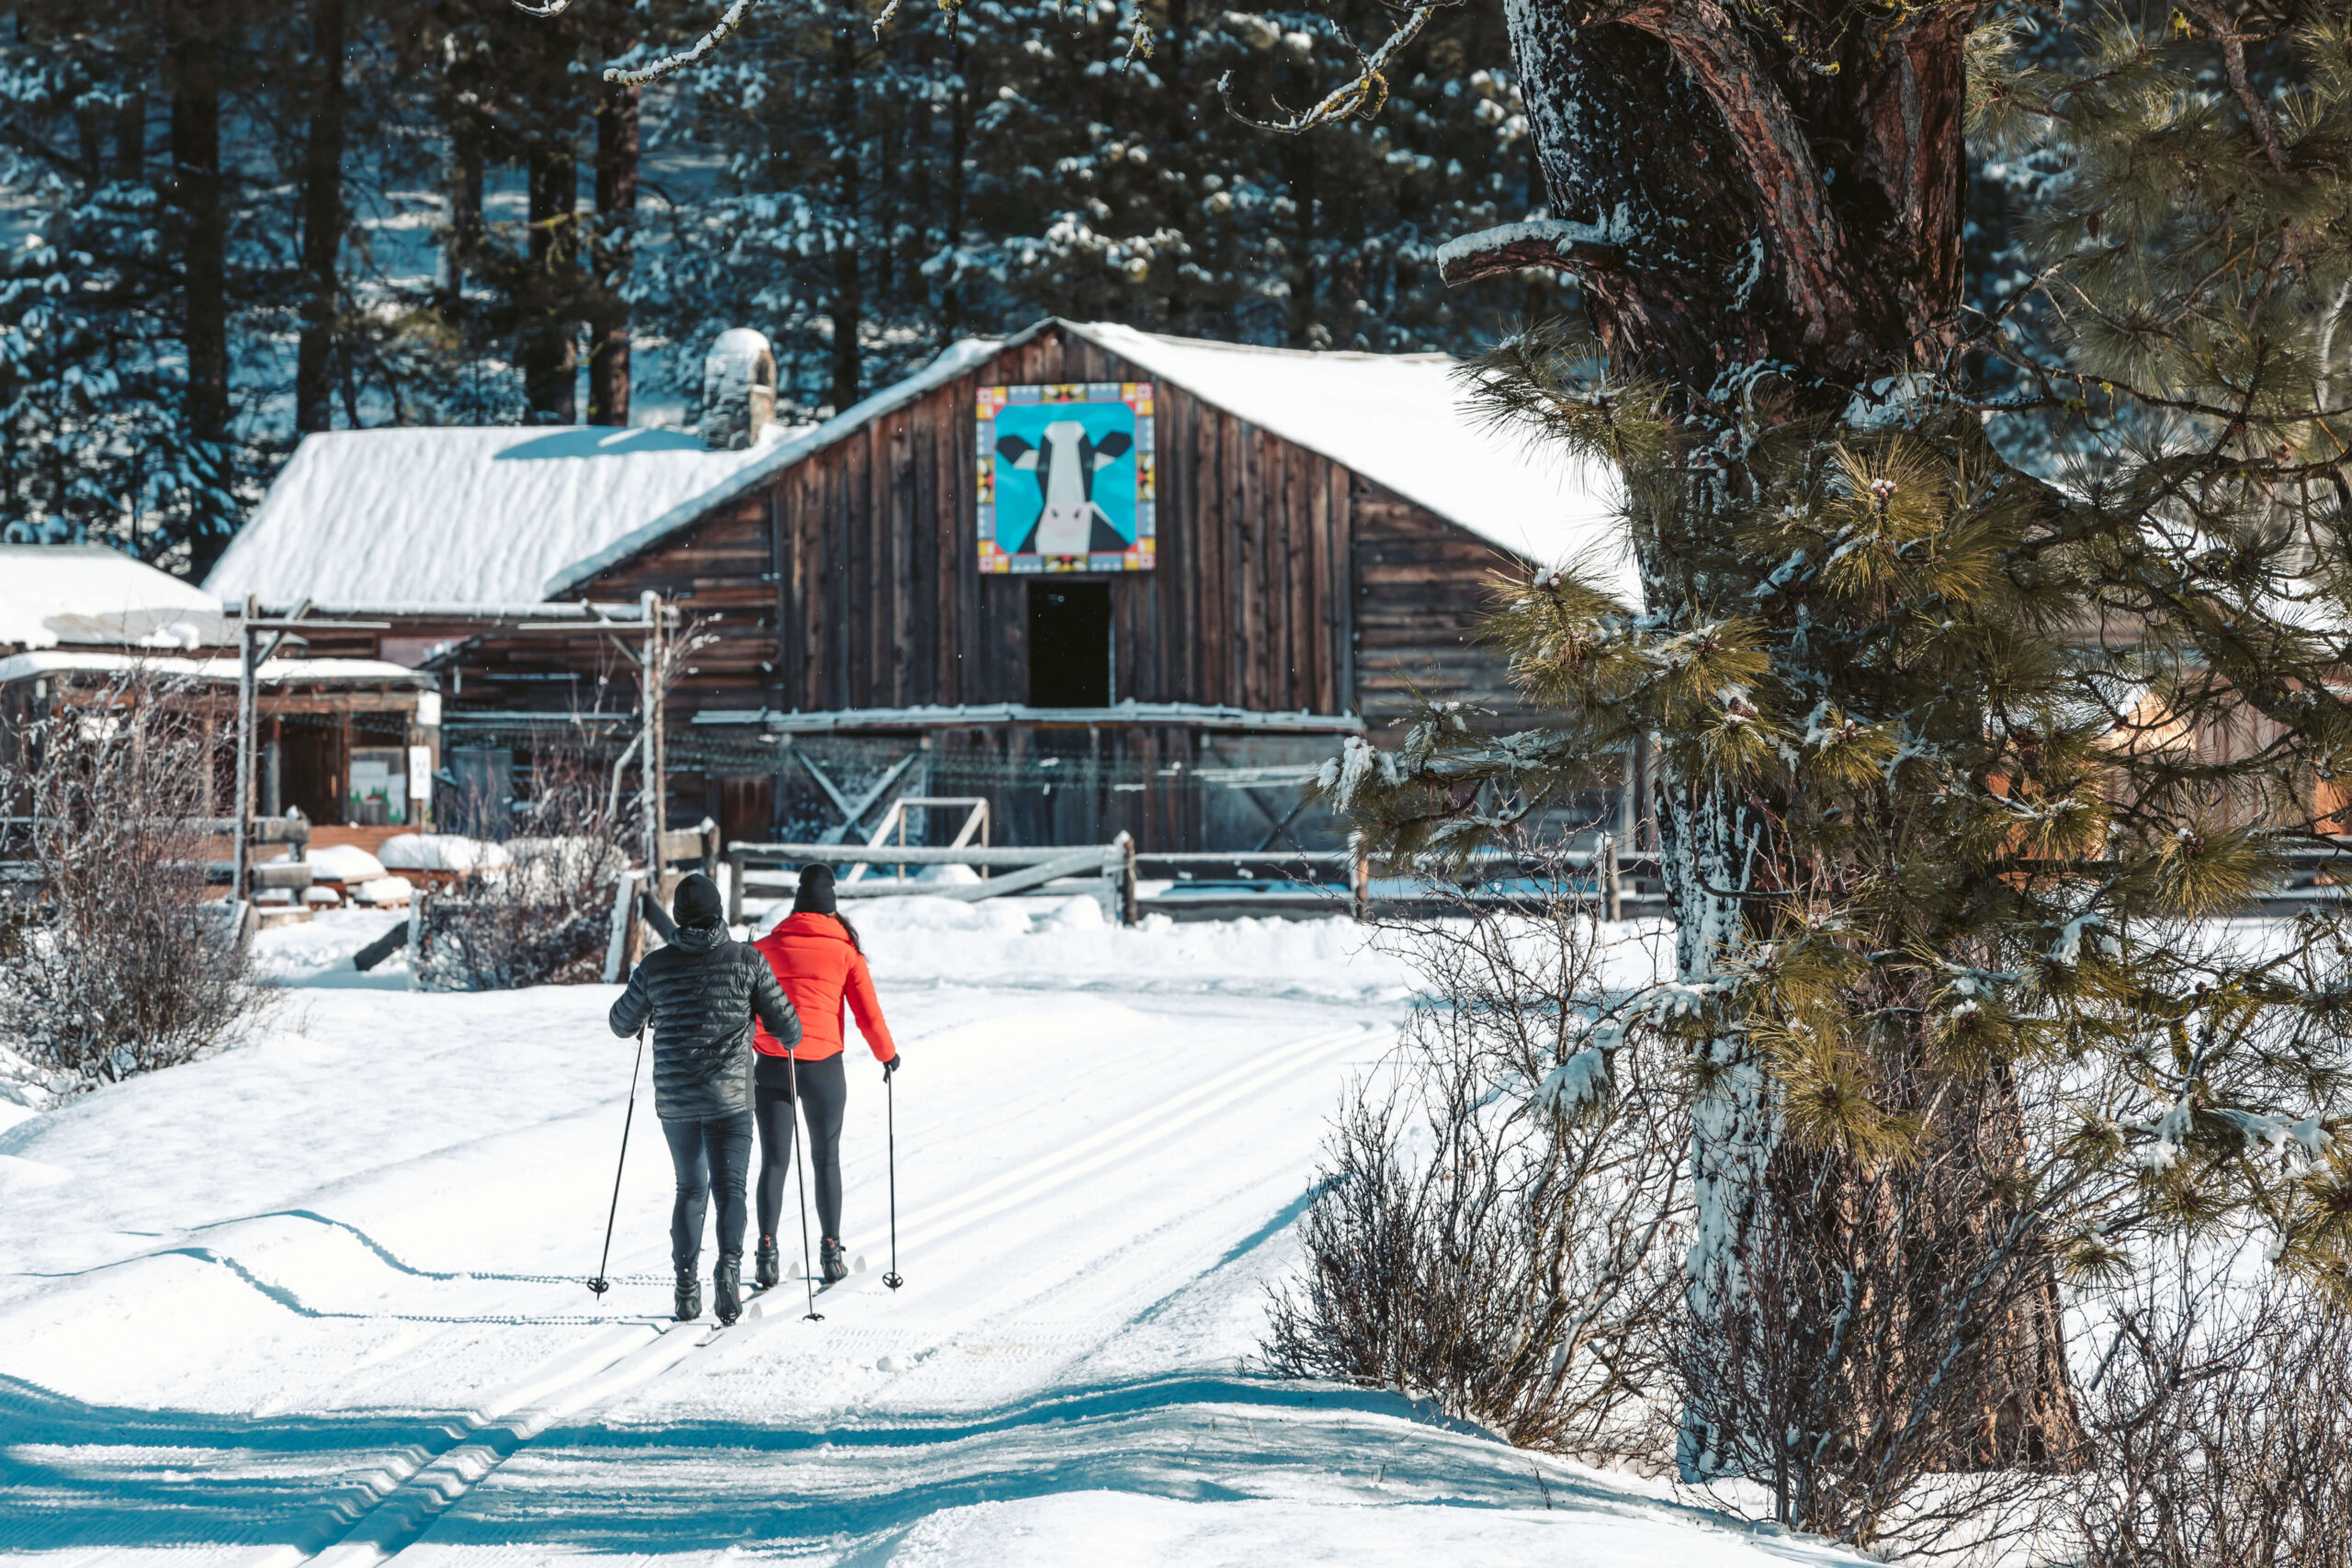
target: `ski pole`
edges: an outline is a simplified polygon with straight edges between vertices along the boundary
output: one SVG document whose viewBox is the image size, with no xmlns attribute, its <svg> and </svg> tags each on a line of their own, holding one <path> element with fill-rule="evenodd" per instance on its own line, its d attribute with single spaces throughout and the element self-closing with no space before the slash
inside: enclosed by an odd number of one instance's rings
<svg viewBox="0 0 2352 1568">
<path fill-rule="evenodd" d="M 894 1292 L 901 1287 L 903 1280 L 898 1270 L 896 1250 L 895 1155 L 895 1070 L 886 1074 L 886 1124 L 888 1140 L 891 1267 L 882 1281 Z"/>
<path fill-rule="evenodd" d="M 797 1141 L 803 1106 L 797 1088 L 797 1055 L 788 1050 L 786 1055 L 793 1106 L 790 1120 L 791 1132 L 789 1145 L 798 1186 L 803 1247 L 803 1268 L 804 1288 L 808 1307 L 805 1321 L 820 1321 L 823 1315 L 815 1312 L 813 1301 L 813 1280 L 809 1269 L 808 1199 L 805 1157 L 798 1155 Z"/>
<path fill-rule="evenodd" d="M 638 1045 L 619 1157 L 616 1163 L 616 1181 L 612 1204 L 608 1212 L 607 1229 L 597 1274 L 586 1282 L 592 1292 L 600 1298 L 611 1287 L 605 1272 L 609 1258 L 609 1249 L 615 1223 L 629 1133 L 633 1119 L 634 1100 L 640 1071 L 646 1033 L 642 1025 L 638 1032 Z"/>
</svg>

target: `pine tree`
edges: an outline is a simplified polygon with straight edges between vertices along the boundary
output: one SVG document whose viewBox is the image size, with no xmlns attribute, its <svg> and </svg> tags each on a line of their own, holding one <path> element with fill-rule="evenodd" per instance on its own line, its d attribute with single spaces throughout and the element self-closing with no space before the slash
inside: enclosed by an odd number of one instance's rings
<svg viewBox="0 0 2352 1568">
<path fill-rule="evenodd" d="M 227 7 L 198 23 L 177 8 L 92 19 L 76 7 L 22 6 L 0 85 L 7 101 L 22 240 L 0 263 L 0 479 L 11 538 L 109 541 L 150 559 L 198 571 L 219 551 L 254 495 L 262 459 L 248 433 L 235 428 L 229 370 L 232 330 L 247 295 L 231 235 L 252 209 L 242 169 L 222 166 L 218 141 L 220 57 L 250 34 L 245 17 Z"/>
<path fill-rule="evenodd" d="M 1493 414 L 1620 470 L 1643 601 L 1620 601 L 1584 562 L 1505 587 L 1493 628 L 1544 728 L 1496 737 L 1461 711 L 1430 711 L 1394 756 L 1358 752 L 1326 779 L 1385 852 L 1454 857 L 1594 780 L 1597 760 L 1655 742 L 1660 860 L 1679 919 L 1675 982 L 1618 1004 L 1563 1052 L 1610 1054 L 1630 1027 L 1672 1030 L 1690 1062 L 1701 1219 L 1690 1279 L 1693 1381 L 1682 1437 L 1684 1472 L 1769 1478 L 1792 1521 L 1868 1540 L 1907 1468 L 2065 1462 L 2070 1427 L 2056 1290 L 2127 1269 L 2152 1232 L 2264 1232 L 2279 1264 L 2352 1290 L 2352 1164 L 2346 1157 L 2345 926 L 2318 915 L 2248 934 L 2226 919 L 2342 829 L 2352 552 L 2339 306 L 2352 272 L 2345 141 L 2352 131 L 2352 12 L 2177 13 L 2170 24 L 2071 7 L 2030 41 L 2021 15 L 1827 8 L 1776 17 L 1678 0 L 1612 19 L 1514 11 L 1515 39 L 1561 222 L 1493 233 L 1456 252 L 1456 276 L 1535 263 L 1575 272 L 1590 313 L 1499 346 L 1471 388 Z M 2032 269 L 1993 299 L 1962 299 L 1963 112 L 1979 150 L 2026 168 L 2016 252 Z M 1867 1280 L 1897 1281 L 1904 1303 L 1875 1348 L 1845 1337 Z M 1768 1388 L 1775 1358 L 1798 1363 L 1796 1395 Z M 1681 147 L 1640 131 L 1662 122 L 1690 129 Z"/>
</svg>

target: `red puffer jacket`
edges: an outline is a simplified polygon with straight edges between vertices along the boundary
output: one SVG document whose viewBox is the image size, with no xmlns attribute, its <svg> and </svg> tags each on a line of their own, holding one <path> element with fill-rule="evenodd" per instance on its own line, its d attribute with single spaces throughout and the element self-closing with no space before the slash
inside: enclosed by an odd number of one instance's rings
<svg viewBox="0 0 2352 1568">
<path fill-rule="evenodd" d="M 815 913 L 795 913 L 752 945 L 763 955 L 801 1021 L 803 1034 L 792 1055 L 803 1061 L 817 1061 L 837 1055 L 844 1049 L 843 1003 L 854 1013 L 860 1031 L 877 1060 L 889 1061 L 898 1054 L 883 1017 L 865 960 L 833 917 Z M 755 1034 L 755 1049 L 763 1055 L 783 1056 L 786 1048 L 762 1025 Z"/>
</svg>

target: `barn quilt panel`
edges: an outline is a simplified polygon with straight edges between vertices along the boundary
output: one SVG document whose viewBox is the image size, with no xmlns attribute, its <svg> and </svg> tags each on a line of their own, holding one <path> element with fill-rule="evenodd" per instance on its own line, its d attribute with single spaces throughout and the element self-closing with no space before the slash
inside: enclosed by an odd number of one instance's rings
<svg viewBox="0 0 2352 1568">
<path fill-rule="evenodd" d="M 1156 564 L 1156 503 L 1153 385 L 1141 381 L 984 386 L 978 389 L 977 498 L 978 566 L 986 573 L 1150 570 Z"/>
</svg>

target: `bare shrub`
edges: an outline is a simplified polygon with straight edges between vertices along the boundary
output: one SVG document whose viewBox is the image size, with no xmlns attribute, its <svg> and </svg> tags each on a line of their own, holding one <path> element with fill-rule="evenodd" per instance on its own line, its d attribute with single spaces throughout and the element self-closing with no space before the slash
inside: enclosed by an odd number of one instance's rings
<svg viewBox="0 0 2352 1568">
<path fill-rule="evenodd" d="M 534 756 L 535 794 L 517 812 L 519 831 L 503 842 L 502 862 L 471 869 L 421 911 L 418 984 L 431 990 L 488 990 L 594 981 L 601 977 L 619 876 L 628 863 L 613 803 L 592 752 L 577 739 L 539 749 Z"/>
<path fill-rule="evenodd" d="M 204 862 L 214 846 L 206 818 L 219 746 L 202 725 L 202 691 L 135 670 L 88 694 L 84 704 L 32 723 L 13 738 L 14 753 L 0 768 L 0 787 L 16 818 L 9 838 L 19 881 L 0 930 L 0 1042 L 47 1078 L 46 1092 L 68 1094 L 187 1062 L 225 1043 L 268 1004 L 268 994 L 250 985 L 248 958 L 226 909 L 208 886 Z"/>
<path fill-rule="evenodd" d="M 2342 1303 L 2287 1275 L 2272 1275 L 2257 1284 L 2233 1283 L 2227 1265 L 2178 1269 L 2165 1282 L 2145 1282 L 2118 1305 L 2086 1347 L 2092 1364 L 2082 1394 L 2087 1472 L 2058 1534 L 2082 1568 L 2340 1568 L 2352 1563 L 2352 1318 Z"/>
<path fill-rule="evenodd" d="M 1329 1140 L 1317 1198 L 1302 1220 L 1305 1276 L 1275 1290 L 1263 1355 L 1276 1371 L 1398 1389 L 1498 1430 L 1516 1444 L 1606 1457 L 1657 1456 L 1689 1214 L 1682 1174 L 1688 1126 L 1666 1056 L 1647 1039 L 1626 1036 L 1599 1058 L 1590 1050 L 1593 1027 L 1607 1009 L 1593 922 L 1561 866 L 1531 897 L 1456 919 L 1414 922 L 1388 930 L 1429 983 L 1432 998 L 1413 1012 L 1385 1084 L 1355 1086 Z"/>
</svg>

